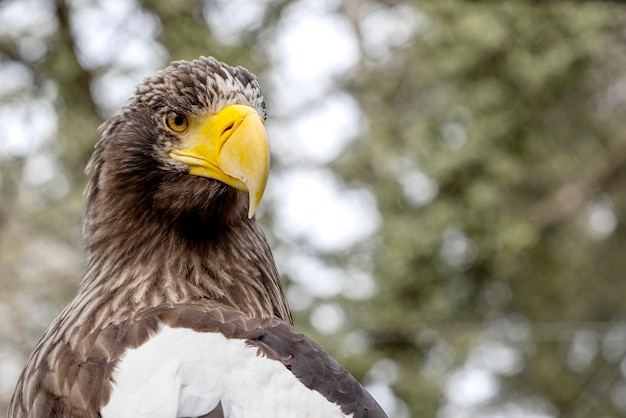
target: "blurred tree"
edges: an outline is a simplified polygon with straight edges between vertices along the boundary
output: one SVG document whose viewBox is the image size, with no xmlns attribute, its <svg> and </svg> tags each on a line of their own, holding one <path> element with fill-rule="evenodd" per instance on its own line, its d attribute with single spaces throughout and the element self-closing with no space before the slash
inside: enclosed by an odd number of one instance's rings
<svg viewBox="0 0 626 418">
<path fill-rule="evenodd" d="M 0 3 L 0 79 L 0 120 L 6 128 L 0 135 L 0 409 L 1 415 L 23 362 L 45 328 L 75 292 L 84 264 L 80 241 L 83 171 L 97 137 L 97 125 L 117 108 L 137 81 L 173 60 L 208 55 L 261 73 L 272 111 L 273 96 L 302 94 L 298 108 L 275 104 L 275 126 L 289 129 L 288 121 L 338 92 L 348 92 L 357 104 L 363 126 L 358 136 L 329 166 L 344 182 L 341 190 L 366 189 L 374 196 L 381 219 L 377 233 L 342 251 L 323 251 L 296 234 L 271 236 L 280 265 L 290 267 L 284 259 L 301 253 L 342 274 L 345 290 L 305 296 L 296 282 L 290 292 L 298 323 L 372 389 L 394 417 L 519 416 L 626 416 L 626 325 L 621 295 L 625 294 L 623 246 L 626 234 L 621 218 L 625 208 L 625 104 L 624 8 L 618 4 L 516 1 L 502 2 L 443 1 L 431 2 L 267 0 L 255 3 L 242 1 L 121 1 L 5 0 Z M 307 92 L 283 92 L 275 65 L 288 51 L 275 52 L 298 7 L 313 15 L 322 9 L 356 46 L 358 58 L 344 69 L 332 72 L 327 86 L 307 86 Z M 325 162 L 275 156 L 274 175 L 293 176 L 294 168 L 325 170 Z M 270 209 L 262 220 L 268 232 L 280 231 L 280 197 L 268 195 Z M 343 317 L 333 328 L 315 324 Z M 322 42 L 320 31 L 309 36 Z"/>
<path fill-rule="evenodd" d="M 622 295 L 626 293 L 621 253 L 626 237 L 622 224 L 626 153 L 623 121 L 624 97 L 616 90 L 624 77 L 622 43 L 623 9 L 605 4 L 540 4 L 520 1 L 496 3 L 443 1 L 413 4 L 423 23 L 413 42 L 392 51 L 384 63 L 365 60 L 350 85 L 366 113 L 371 131 L 336 164 L 339 171 L 351 181 L 368 183 L 376 193 L 383 220 L 374 269 L 380 288 L 372 302 L 351 307 L 356 323 L 369 333 L 373 350 L 397 362 L 400 372 L 394 387 L 415 416 L 470 416 L 511 415 L 514 408 L 552 416 L 626 416 L 624 373 L 626 341 Z M 401 6 L 379 6 L 372 14 Z"/>
</svg>

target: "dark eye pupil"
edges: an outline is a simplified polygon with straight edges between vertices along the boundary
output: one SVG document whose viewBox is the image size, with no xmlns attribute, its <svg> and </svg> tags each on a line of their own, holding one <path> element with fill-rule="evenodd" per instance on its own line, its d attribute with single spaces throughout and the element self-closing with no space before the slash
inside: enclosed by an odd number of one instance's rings
<svg viewBox="0 0 626 418">
<path fill-rule="evenodd" d="M 183 125 L 185 121 L 183 116 L 177 115 L 174 119 L 174 124 L 178 126 Z"/>
</svg>

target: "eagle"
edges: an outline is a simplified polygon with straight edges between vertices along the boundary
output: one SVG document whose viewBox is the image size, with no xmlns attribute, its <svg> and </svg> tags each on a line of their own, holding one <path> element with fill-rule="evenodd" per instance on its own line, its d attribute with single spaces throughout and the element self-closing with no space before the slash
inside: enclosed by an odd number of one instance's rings
<svg viewBox="0 0 626 418">
<path fill-rule="evenodd" d="M 19 379 L 9 407 L 8 417 L 240 417 L 386 417 L 385 413 L 363 386 L 315 343 L 293 327 L 292 317 L 268 242 L 254 215 L 263 194 L 268 176 L 270 153 L 265 127 L 266 107 L 257 77 L 243 67 L 232 67 L 209 56 L 190 61 L 176 61 L 141 83 L 128 103 L 100 128 L 101 136 L 86 170 L 92 174 L 87 184 L 84 217 L 84 238 L 88 256 L 86 270 L 75 298 L 64 308 L 35 347 Z"/>
</svg>

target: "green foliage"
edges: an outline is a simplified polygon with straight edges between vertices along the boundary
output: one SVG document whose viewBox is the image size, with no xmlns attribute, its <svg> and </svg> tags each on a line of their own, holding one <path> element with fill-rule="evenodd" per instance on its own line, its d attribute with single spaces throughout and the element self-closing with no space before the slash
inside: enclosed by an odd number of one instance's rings
<svg viewBox="0 0 626 418">
<path fill-rule="evenodd" d="M 373 347 L 383 356 L 399 360 L 402 372 L 396 388 L 416 416 L 433 416 L 433 409 L 424 410 L 419 392 L 434 381 L 422 373 L 434 349 L 432 341 L 422 343 L 418 336 L 427 329 L 454 348 L 454 357 L 461 362 L 467 353 L 464 333 L 446 334 L 448 324 L 465 324 L 476 331 L 497 318 L 520 317 L 529 322 L 530 335 L 522 341 L 503 341 L 525 352 L 526 368 L 502 379 L 500 397 L 484 410 L 519 399 L 539 397 L 563 413 L 577 415 L 567 407 L 589 389 L 588 383 L 569 368 L 566 361 L 574 333 L 591 321 L 623 321 L 624 281 L 604 268 L 607 255 L 619 250 L 624 239 L 620 226 L 602 239 L 590 232 L 589 217 L 594 205 L 608 205 L 609 214 L 623 214 L 620 165 L 624 158 L 619 118 L 605 118 L 601 101 L 620 72 L 606 61 L 618 41 L 616 8 L 597 4 L 509 2 L 445 2 L 415 3 L 428 17 L 429 30 L 396 53 L 393 60 L 408 63 L 404 66 L 383 66 L 352 85 L 374 127 L 341 162 L 339 170 L 348 178 L 369 183 L 378 198 L 384 221 L 374 270 L 381 289 L 370 304 L 356 306 L 355 322 L 374 335 Z M 421 188 L 424 175 L 435 181 L 439 190 L 433 200 L 415 203 L 402 187 Z M 610 394 L 597 392 L 596 405 L 587 404 L 590 415 L 626 415 L 612 403 Z M 566 325 L 542 341 L 535 340 L 535 328 L 552 321 Z M 624 383 L 608 383 L 616 391 Z M 366 100 L 376 96 L 386 97 L 385 101 Z M 599 359 L 597 367 L 611 367 Z M 413 167 L 404 170 L 408 158 Z"/>
</svg>

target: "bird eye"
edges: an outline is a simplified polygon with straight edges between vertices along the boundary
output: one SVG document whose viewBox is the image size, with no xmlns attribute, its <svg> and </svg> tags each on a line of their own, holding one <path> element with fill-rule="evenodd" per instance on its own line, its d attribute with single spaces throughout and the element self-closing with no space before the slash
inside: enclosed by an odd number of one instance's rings
<svg viewBox="0 0 626 418">
<path fill-rule="evenodd" d="M 187 117 L 183 114 L 176 112 L 172 111 L 167 114 L 166 119 L 166 123 L 169 128 L 176 132 L 181 132 L 188 128 L 188 121 Z"/>
</svg>

